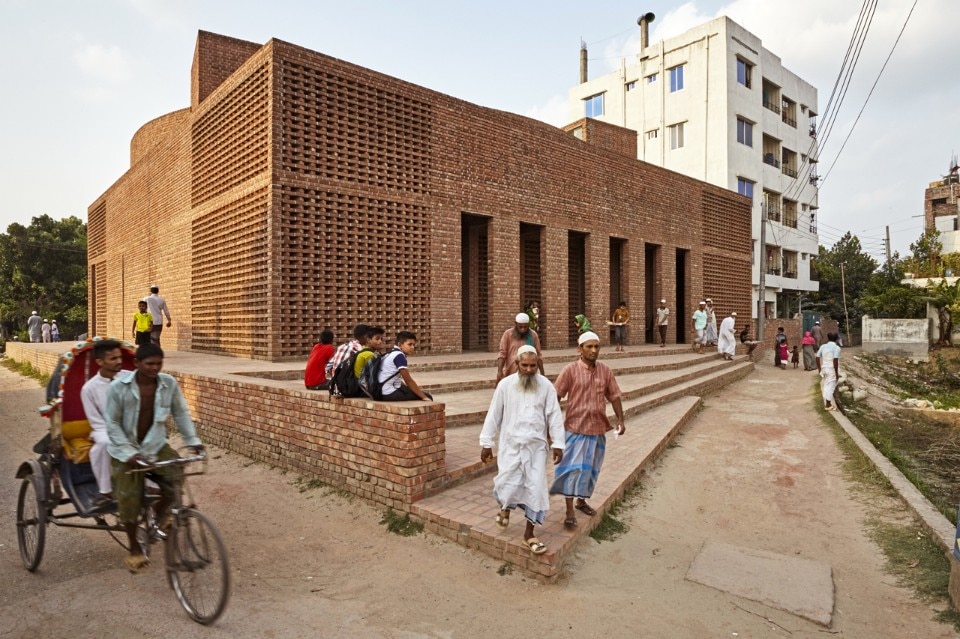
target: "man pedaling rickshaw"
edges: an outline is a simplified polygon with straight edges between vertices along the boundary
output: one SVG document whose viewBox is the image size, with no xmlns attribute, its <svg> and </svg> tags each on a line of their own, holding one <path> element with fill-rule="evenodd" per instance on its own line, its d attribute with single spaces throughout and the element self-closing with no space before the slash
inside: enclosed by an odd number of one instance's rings
<svg viewBox="0 0 960 639">
<path fill-rule="evenodd" d="M 177 466 L 158 468 L 144 472 L 128 472 L 140 468 L 140 461 L 162 461 L 180 457 L 167 442 L 166 419 L 172 416 L 185 445 L 201 452 L 205 449 L 196 433 L 188 408 L 178 384 L 173 376 L 160 372 L 163 365 L 163 351 L 157 344 L 145 344 L 138 347 L 134 357 L 135 372 L 119 376 L 110 384 L 105 416 L 109 440 L 108 451 L 111 458 L 113 492 L 117 503 L 119 518 L 128 536 L 130 552 L 124 559 L 124 565 L 132 573 L 144 572 L 150 565 L 137 538 L 137 519 L 141 510 L 145 476 L 150 477 L 160 485 L 161 495 L 155 509 L 157 524 L 161 534 L 169 528 L 171 519 L 169 508 L 181 483 L 183 470 Z"/>
</svg>

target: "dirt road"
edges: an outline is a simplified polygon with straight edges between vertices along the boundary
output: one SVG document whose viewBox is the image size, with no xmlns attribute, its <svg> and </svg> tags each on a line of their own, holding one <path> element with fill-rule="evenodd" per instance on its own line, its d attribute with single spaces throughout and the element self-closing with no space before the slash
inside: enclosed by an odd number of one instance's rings
<svg viewBox="0 0 960 639">
<path fill-rule="evenodd" d="M 200 504 L 224 532 L 232 563 L 234 583 L 232 603 L 216 626 L 207 629 L 187 620 L 159 570 L 133 577 L 119 567 L 123 551 L 103 533 L 60 529 L 48 530 L 47 551 L 37 574 L 26 573 L 19 561 L 14 523 L 17 482 L 13 475 L 46 425 L 34 412 L 44 397 L 36 383 L 0 368 L 0 632 L 0 637 L 439 637 L 575 636 L 580 637 L 863 637 L 954 637 L 952 628 L 933 621 L 930 607 L 917 602 L 882 572 L 882 555 L 862 532 L 863 508 L 853 497 L 838 465 L 841 458 L 833 438 L 810 405 L 810 374 L 764 366 L 733 388 L 706 400 L 706 406 L 644 482 L 640 500 L 624 516 L 631 530 L 612 543 L 584 542 L 559 584 L 543 585 L 518 574 L 498 575 L 499 563 L 434 536 L 398 537 L 378 524 L 382 512 L 364 502 L 338 496 L 322 488 L 302 491 L 293 477 L 215 449 L 209 475 L 194 482 Z M 691 562 L 707 539 L 825 562 L 832 566 L 837 600 L 831 629 L 792 615 L 683 579 Z M 627 428 L 643 428 L 642 417 Z"/>
</svg>

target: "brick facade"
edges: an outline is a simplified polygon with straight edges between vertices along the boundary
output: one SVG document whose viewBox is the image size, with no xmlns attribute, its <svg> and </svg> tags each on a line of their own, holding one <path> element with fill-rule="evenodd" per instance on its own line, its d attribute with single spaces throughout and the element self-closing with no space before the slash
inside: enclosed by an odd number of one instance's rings
<svg viewBox="0 0 960 639">
<path fill-rule="evenodd" d="M 736 194 L 636 160 L 636 133 L 607 124 L 583 121 L 584 139 L 526 117 L 481 107 L 278 40 L 261 45 L 200 32 L 191 77 L 192 106 L 147 123 L 132 139 L 130 169 L 89 207 L 90 332 L 125 335 L 137 302 L 157 282 L 171 309 L 175 324 L 164 332 L 165 347 L 276 361 L 305 358 L 320 330 L 330 328 L 341 342 L 358 320 L 417 332 L 423 352 L 492 351 L 517 311 L 534 295 L 541 301 L 544 343 L 555 349 L 572 343 L 572 315 L 583 311 L 600 327 L 622 296 L 632 309 L 632 344 L 644 341 L 653 298 L 667 297 L 672 308 L 687 308 L 709 293 L 722 309 L 750 315 L 750 201 Z"/>
</svg>

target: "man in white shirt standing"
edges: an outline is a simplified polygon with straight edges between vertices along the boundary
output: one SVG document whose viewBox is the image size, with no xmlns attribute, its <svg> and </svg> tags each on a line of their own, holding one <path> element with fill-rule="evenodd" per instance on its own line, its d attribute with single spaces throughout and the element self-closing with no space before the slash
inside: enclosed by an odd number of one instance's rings
<svg viewBox="0 0 960 639">
<path fill-rule="evenodd" d="M 656 325 L 660 341 L 660 346 L 665 348 L 665 343 L 669 320 L 669 316 L 670 312 L 666 305 L 666 299 L 661 299 L 660 304 L 656 311 Z"/>
<path fill-rule="evenodd" d="M 164 298 L 159 295 L 159 286 L 155 284 L 150 287 L 151 294 L 144 299 L 148 306 L 148 312 L 153 316 L 153 323 L 150 336 L 152 343 L 160 345 L 160 338 L 163 327 L 163 314 L 165 314 L 167 320 L 166 327 L 171 327 L 172 323 L 170 314 Z"/>
<path fill-rule="evenodd" d="M 100 368 L 98 373 L 89 379 L 84 385 L 81 391 L 81 397 L 86 417 L 92 429 L 91 437 L 95 443 L 89 452 L 90 463 L 98 485 L 99 495 L 92 505 L 96 509 L 102 508 L 112 501 L 111 458 L 107 450 L 109 439 L 106 429 L 106 422 L 104 416 L 110 384 L 122 368 L 122 353 L 120 343 L 114 340 L 103 340 L 96 343 L 93 348 L 93 356 Z"/>
</svg>

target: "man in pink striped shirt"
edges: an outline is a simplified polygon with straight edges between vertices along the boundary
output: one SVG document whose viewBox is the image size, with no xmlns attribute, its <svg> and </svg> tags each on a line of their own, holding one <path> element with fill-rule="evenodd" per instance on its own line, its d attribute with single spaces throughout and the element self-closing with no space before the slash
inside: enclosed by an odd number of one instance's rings
<svg viewBox="0 0 960 639">
<path fill-rule="evenodd" d="M 574 508 L 591 517 L 597 513 L 585 500 L 592 496 L 604 457 L 607 431 L 612 430 L 606 411 L 606 401 L 612 404 L 617 420 L 617 434 L 625 433 L 624 417 L 620 389 L 609 367 L 599 362 L 600 342 L 598 335 L 592 332 L 586 332 L 579 336 L 578 345 L 579 359 L 563 368 L 554 385 L 559 399 L 568 398 L 565 419 L 565 450 L 563 458 L 556 471 L 550 494 L 563 494 L 566 500 L 566 516 L 564 524 L 574 528 L 577 523 Z"/>
</svg>

